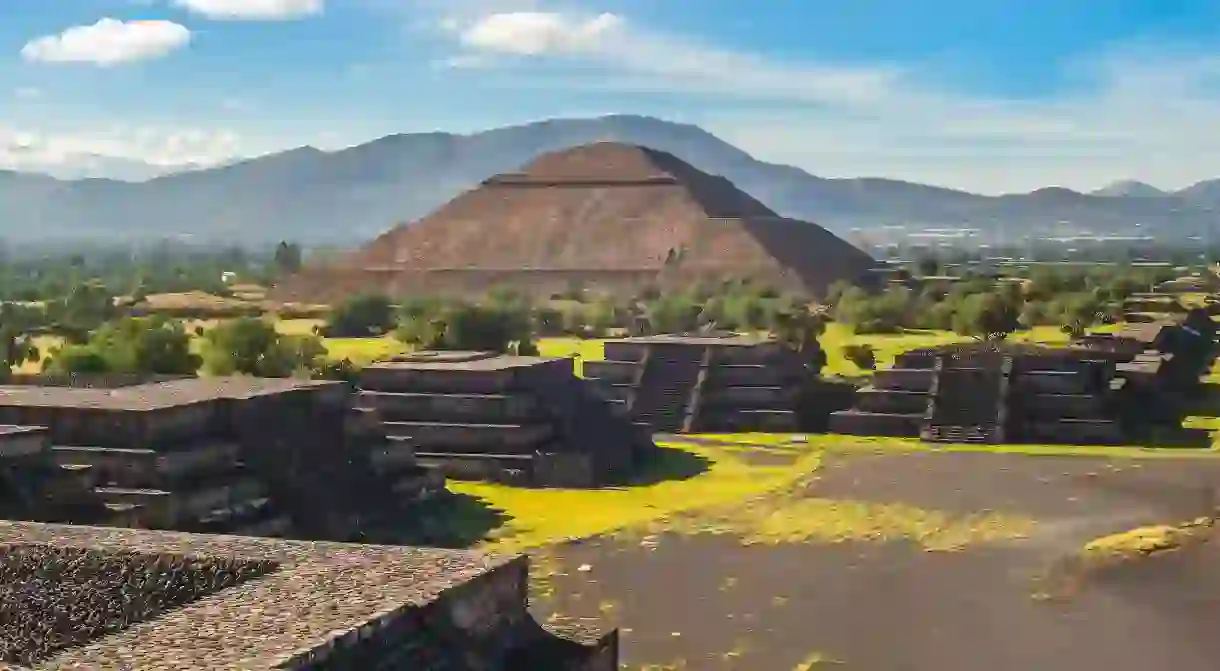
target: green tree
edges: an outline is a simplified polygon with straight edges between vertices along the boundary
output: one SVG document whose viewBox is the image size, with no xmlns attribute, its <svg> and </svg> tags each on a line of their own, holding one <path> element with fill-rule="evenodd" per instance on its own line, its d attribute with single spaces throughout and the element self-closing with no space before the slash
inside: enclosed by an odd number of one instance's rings
<svg viewBox="0 0 1220 671">
<path fill-rule="evenodd" d="M 370 337 L 379 337 L 392 331 L 397 323 L 394 308 L 387 296 L 376 294 L 370 294 L 353 298 L 340 304 L 333 309 L 321 331 L 324 336 L 343 338 Z"/>
<path fill-rule="evenodd" d="M 811 376 L 818 376 L 827 363 L 827 356 L 818 338 L 825 332 L 826 322 L 823 315 L 810 313 L 806 308 L 800 310 L 784 311 L 777 314 L 773 331 L 776 338 L 780 344 L 797 353 Z"/>
<path fill-rule="evenodd" d="M 208 331 L 205 336 L 203 359 L 206 367 L 212 374 L 223 375 L 243 374 L 264 377 L 286 377 L 309 374 L 321 370 L 325 363 L 326 350 L 319 337 L 311 335 L 287 335 L 278 333 L 272 324 L 257 318 L 241 318 L 225 322 Z"/>
<path fill-rule="evenodd" d="M 876 367 L 876 353 L 872 346 L 865 344 L 850 344 L 843 347 L 843 353 L 845 358 L 863 370 L 874 370 Z"/>
<path fill-rule="evenodd" d="M 277 246 L 274 253 L 273 262 L 277 270 L 282 274 L 292 274 L 297 272 L 301 269 L 302 263 L 302 251 L 298 244 L 285 241 L 281 241 Z"/>
<path fill-rule="evenodd" d="M 83 344 L 88 340 L 89 333 L 118 316 L 119 312 L 112 295 L 105 285 L 97 281 L 89 281 L 73 285 L 64 297 L 47 302 L 47 314 L 53 329 L 60 333 L 69 342 Z"/>
<path fill-rule="evenodd" d="M 89 344 L 107 363 L 110 369 L 115 372 L 169 375 L 195 375 L 202 363 L 201 357 L 191 351 L 191 335 L 180 321 L 155 316 L 144 318 L 125 318 L 107 324 L 96 331 L 90 339 Z"/>
</svg>

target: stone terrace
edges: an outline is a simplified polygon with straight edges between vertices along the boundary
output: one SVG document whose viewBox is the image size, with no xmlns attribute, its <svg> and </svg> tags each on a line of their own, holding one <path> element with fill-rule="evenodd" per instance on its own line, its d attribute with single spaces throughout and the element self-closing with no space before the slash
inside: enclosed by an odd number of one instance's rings
<svg viewBox="0 0 1220 671">
<path fill-rule="evenodd" d="M 187 378 L 108 388 L 34 385 L 0 385 L 0 405 L 31 407 L 68 407 L 84 409 L 144 411 L 166 409 L 190 404 L 228 398 L 251 398 L 311 387 L 334 386 L 333 382 L 315 380 L 241 377 L 218 377 L 214 378 Z"/>
<path fill-rule="evenodd" d="M 242 377 L 136 380 L 77 376 L 63 380 L 36 377 L 0 387 L 0 424 L 46 427 L 43 450 L 34 449 L 21 460 L 9 459 L 9 478 L 0 471 L 0 486 L 7 482 L 24 506 L 4 516 L 23 520 L 272 536 L 285 534 L 334 540 L 365 540 L 362 530 L 396 518 L 405 506 L 444 487 L 440 473 L 415 465 L 409 450 L 398 449 L 392 463 L 379 458 L 389 444 L 377 415 L 353 411 L 351 386 L 338 382 Z M 45 483 L 50 475 L 77 505 L 52 507 L 55 492 Z M 90 499 L 110 512 L 92 510 L 84 499 Z"/>
<path fill-rule="evenodd" d="M 487 352 L 437 352 L 418 352 L 368 366 L 360 373 L 358 406 L 378 413 L 392 442 L 412 451 L 422 463 L 442 468 L 450 477 L 493 480 L 543 486 L 589 487 L 609 483 L 630 475 L 656 447 L 597 394 L 593 386 L 575 376 L 571 359 L 500 355 Z"/>
<path fill-rule="evenodd" d="M 605 343 L 605 360 L 584 362 L 584 374 L 613 402 L 617 403 L 634 421 L 662 433 L 703 433 L 755 431 L 790 432 L 798 429 L 796 406 L 804 371 L 796 356 L 773 340 L 730 333 L 644 336 L 610 340 Z"/>
<path fill-rule="evenodd" d="M 594 635 L 591 642 L 557 644 L 554 636 L 534 623 L 526 611 L 527 561 L 524 557 L 498 557 L 467 551 L 296 541 L 7 522 L 0 522 L 0 545 L 85 550 L 99 554 L 216 558 L 275 568 L 261 578 L 250 579 L 78 647 L 67 649 L 34 663 L 35 670 L 72 668 L 255 671 L 262 669 L 398 669 L 437 668 L 432 664 L 457 664 L 452 668 L 515 668 L 503 662 L 539 649 L 557 650 L 562 659 L 550 658 L 548 668 L 608 671 L 617 668 L 617 634 Z"/>
</svg>

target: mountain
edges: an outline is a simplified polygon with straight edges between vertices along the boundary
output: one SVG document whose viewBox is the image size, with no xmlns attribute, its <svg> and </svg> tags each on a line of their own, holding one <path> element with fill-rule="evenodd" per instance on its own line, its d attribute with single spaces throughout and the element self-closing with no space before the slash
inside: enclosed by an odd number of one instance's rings
<svg viewBox="0 0 1220 671">
<path fill-rule="evenodd" d="M 0 234 L 13 240 L 60 238 L 128 239 L 193 234 L 196 238 L 264 243 L 290 238 L 307 244 L 358 245 L 399 223 L 419 218 L 490 176 L 518 169 L 540 154 L 597 141 L 616 141 L 646 146 L 671 153 L 703 171 L 722 176 L 782 215 L 816 222 L 835 232 L 897 224 L 919 227 L 972 227 L 991 233 L 1028 235 L 1063 227 L 1060 222 L 1096 233 L 1131 233 L 1139 225 L 1169 238 L 1195 234 L 1214 226 L 1216 216 L 1206 208 L 1220 207 L 1220 182 L 1198 184 L 1179 193 L 1148 196 L 1082 194 L 1064 189 L 1043 189 L 1027 194 L 988 196 L 888 179 L 825 179 L 791 166 L 764 163 L 696 126 L 637 116 L 611 116 L 588 119 L 557 119 L 463 135 L 427 133 L 393 135 L 333 153 L 305 147 L 214 168 L 161 176 L 137 183 L 105 179 L 61 180 L 51 176 L 0 171 Z"/>
<path fill-rule="evenodd" d="M 1162 198 L 1171 195 L 1166 192 L 1145 183 L 1133 180 L 1121 180 L 1091 192 L 1091 195 L 1107 197 L 1141 197 Z"/>
</svg>

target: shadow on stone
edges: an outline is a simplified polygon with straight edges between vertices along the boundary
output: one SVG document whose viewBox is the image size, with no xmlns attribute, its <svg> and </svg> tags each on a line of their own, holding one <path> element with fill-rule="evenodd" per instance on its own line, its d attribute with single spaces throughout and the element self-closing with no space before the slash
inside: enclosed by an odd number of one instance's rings
<svg viewBox="0 0 1220 671">
<path fill-rule="evenodd" d="M 1145 431 L 1139 432 L 1130 443 L 1160 448 L 1209 449 L 1212 445 L 1212 438 L 1210 430 L 1199 428 L 1175 427 L 1153 427 Z"/>
<path fill-rule="evenodd" d="M 623 486 L 637 486 L 657 484 L 662 482 L 687 480 L 707 472 L 711 466 L 711 462 L 706 458 L 678 448 L 658 446 L 656 452 L 643 464 L 638 472 L 619 484 Z"/>
</svg>

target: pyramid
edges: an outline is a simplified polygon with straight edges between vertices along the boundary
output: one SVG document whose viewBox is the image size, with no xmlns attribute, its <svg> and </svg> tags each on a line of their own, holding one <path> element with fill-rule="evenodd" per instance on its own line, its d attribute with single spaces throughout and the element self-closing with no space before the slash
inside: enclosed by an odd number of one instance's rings
<svg viewBox="0 0 1220 671">
<path fill-rule="evenodd" d="M 578 284 L 595 291 L 634 292 L 649 286 L 667 287 L 750 277 L 782 288 L 820 293 L 837 280 L 860 281 L 876 263 L 871 257 L 816 224 L 782 217 L 722 177 L 707 174 L 669 153 L 630 144 L 601 142 L 541 155 L 518 172 L 495 175 L 416 222 L 397 226 L 327 268 L 310 268 L 285 282 L 273 295 L 280 300 L 334 301 L 358 292 L 377 291 L 392 295 L 481 293 L 494 286 L 509 286 L 533 295 L 549 296 Z"/>
</svg>

